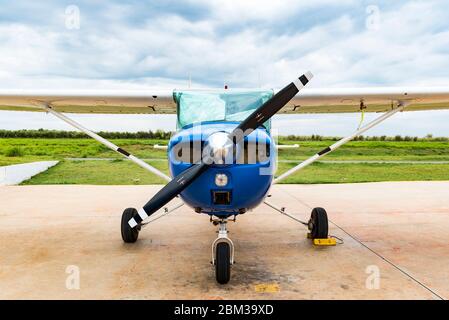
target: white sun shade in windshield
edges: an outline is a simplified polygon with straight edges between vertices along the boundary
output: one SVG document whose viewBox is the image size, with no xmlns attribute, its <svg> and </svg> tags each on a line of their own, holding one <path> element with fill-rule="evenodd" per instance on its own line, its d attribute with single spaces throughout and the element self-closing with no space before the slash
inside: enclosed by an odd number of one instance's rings
<svg viewBox="0 0 449 320">
<path fill-rule="evenodd" d="M 235 121 L 239 122 L 243 120 L 250 114 L 273 96 L 273 90 L 247 91 L 235 91 L 227 91 L 211 92 L 187 91 L 174 91 L 174 98 L 177 104 L 178 110 L 178 128 L 182 128 L 188 125 L 195 123 L 211 121 Z"/>
</svg>

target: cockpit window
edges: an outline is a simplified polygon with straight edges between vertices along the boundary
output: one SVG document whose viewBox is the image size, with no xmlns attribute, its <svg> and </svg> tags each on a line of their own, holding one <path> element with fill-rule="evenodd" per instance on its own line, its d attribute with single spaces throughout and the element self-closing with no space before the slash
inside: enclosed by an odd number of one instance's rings
<svg viewBox="0 0 449 320">
<path fill-rule="evenodd" d="M 253 141 L 249 142 L 245 140 L 243 144 L 243 152 L 239 152 L 238 155 L 233 157 L 233 162 L 239 164 L 249 164 L 264 163 L 270 161 L 270 142 L 260 142 Z M 181 142 L 175 145 L 172 150 L 172 155 L 176 161 L 186 163 L 196 163 L 200 161 L 204 150 L 204 142 L 195 142 L 192 141 L 188 142 Z M 234 153 L 236 153 L 236 149 L 234 149 Z"/>
<path fill-rule="evenodd" d="M 231 91 L 209 92 L 183 91 L 174 91 L 174 98 L 177 104 L 177 124 L 178 128 L 182 128 L 188 125 L 201 122 L 212 121 L 242 121 L 250 114 L 273 96 L 273 90 L 261 90 L 259 91 Z M 268 121 L 263 125 L 269 130 L 270 122 Z"/>
</svg>

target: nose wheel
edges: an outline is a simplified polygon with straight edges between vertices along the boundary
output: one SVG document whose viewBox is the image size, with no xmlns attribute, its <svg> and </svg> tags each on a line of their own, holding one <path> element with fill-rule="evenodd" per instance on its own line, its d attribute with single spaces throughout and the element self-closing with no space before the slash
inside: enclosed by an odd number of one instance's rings
<svg viewBox="0 0 449 320">
<path fill-rule="evenodd" d="M 215 271 L 216 277 L 216 281 L 221 284 L 225 284 L 229 282 L 230 278 L 230 274 L 231 270 L 230 269 L 231 265 L 230 258 L 230 247 L 228 243 L 222 242 L 217 244 L 216 248 Z"/>
<path fill-rule="evenodd" d="M 228 235 L 227 226 L 227 219 L 221 219 L 217 221 L 212 222 L 219 225 L 218 235 L 217 239 L 213 242 L 212 247 L 212 263 L 215 267 L 215 271 L 216 281 L 220 284 L 225 284 L 230 281 L 231 271 L 231 266 L 234 262 L 234 247 L 233 242 L 229 239 Z"/>
</svg>

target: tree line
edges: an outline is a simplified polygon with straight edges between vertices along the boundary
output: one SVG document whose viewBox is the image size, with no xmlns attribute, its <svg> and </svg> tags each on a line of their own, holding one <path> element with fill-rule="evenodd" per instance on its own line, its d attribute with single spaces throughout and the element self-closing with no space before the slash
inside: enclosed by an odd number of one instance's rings
<svg viewBox="0 0 449 320">
<path fill-rule="evenodd" d="M 42 129 L 34 130 L 27 130 L 0 130 L 0 138 L 47 138 L 45 139 L 60 138 L 74 139 L 91 138 L 84 133 L 77 131 L 49 130 Z M 150 131 L 128 132 L 109 132 L 103 131 L 95 132 L 106 139 L 155 139 L 168 140 L 173 133 L 169 131 L 158 130 L 154 131 Z"/>
<path fill-rule="evenodd" d="M 449 141 L 449 137 L 435 137 L 431 134 L 429 134 L 424 137 L 410 136 L 406 135 L 406 136 L 397 135 L 393 136 L 388 136 L 384 135 L 380 136 L 365 136 L 361 135 L 354 138 L 353 141 L 415 141 L 434 141 L 445 142 Z M 343 138 L 342 137 L 334 136 L 329 136 L 315 135 L 307 136 L 289 135 L 287 136 L 279 137 L 285 140 L 298 141 L 337 141 Z"/>
<path fill-rule="evenodd" d="M 76 131 L 50 130 L 43 129 L 33 130 L 27 130 L 0 130 L 0 138 L 43 138 L 47 139 L 58 138 L 76 139 L 89 138 L 86 134 Z M 113 132 L 101 131 L 96 133 L 107 139 L 151 139 L 168 140 L 173 134 L 173 132 L 160 130 L 153 131 L 128 132 Z M 449 137 L 434 137 L 430 134 L 425 137 L 420 138 L 416 136 L 403 136 L 399 135 L 393 136 L 388 136 L 384 135 L 380 136 L 359 136 L 354 139 L 356 141 L 440 141 L 445 142 L 449 141 Z M 342 137 L 317 135 L 313 135 L 294 135 L 280 136 L 280 140 L 301 141 L 338 141 Z"/>
</svg>

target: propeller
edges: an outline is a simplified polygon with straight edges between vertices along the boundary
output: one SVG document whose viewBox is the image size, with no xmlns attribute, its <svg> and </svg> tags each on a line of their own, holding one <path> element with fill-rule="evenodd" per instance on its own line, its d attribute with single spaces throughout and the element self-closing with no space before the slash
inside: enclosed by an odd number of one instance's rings
<svg viewBox="0 0 449 320">
<path fill-rule="evenodd" d="M 271 99 L 266 102 L 252 113 L 243 121 L 229 134 L 218 132 L 211 135 L 208 140 L 204 151 L 202 161 L 193 165 L 175 177 L 149 200 L 128 223 L 133 228 L 137 226 L 146 218 L 161 208 L 185 189 L 213 163 L 220 163 L 224 157 L 228 156 L 234 145 L 239 143 L 243 139 L 275 114 L 283 107 L 311 80 L 313 76 L 311 72 L 307 72 L 275 94 Z"/>
</svg>

